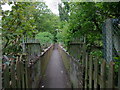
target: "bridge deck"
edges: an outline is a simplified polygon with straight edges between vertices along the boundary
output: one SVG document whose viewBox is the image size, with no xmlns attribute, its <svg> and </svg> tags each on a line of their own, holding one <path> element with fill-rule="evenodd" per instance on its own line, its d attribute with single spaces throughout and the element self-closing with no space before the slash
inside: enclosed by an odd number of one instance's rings
<svg viewBox="0 0 120 90">
<path fill-rule="evenodd" d="M 50 61 L 49 61 L 45 75 L 40 85 L 40 87 L 45 88 L 70 88 L 70 83 L 68 78 L 63 64 L 62 59 L 59 53 L 57 47 L 59 46 L 55 45 L 55 47 L 51 55 Z"/>
</svg>

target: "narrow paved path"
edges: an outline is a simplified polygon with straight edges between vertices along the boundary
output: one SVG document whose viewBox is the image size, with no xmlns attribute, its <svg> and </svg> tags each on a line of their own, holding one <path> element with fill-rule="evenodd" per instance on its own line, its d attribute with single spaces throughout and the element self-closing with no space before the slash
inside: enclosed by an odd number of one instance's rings
<svg viewBox="0 0 120 90">
<path fill-rule="evenodd" d="M 52 54 L 51 53 L 51 57 L 47 67 L 46 73 L 44 77 L 40 86 L 42 88 L 70 88 L 70 83 L 68 78 L 63 64 L 62 59 L 59 53 L 57 47 L 58 47 L 56 44 Z"/>
</svg>

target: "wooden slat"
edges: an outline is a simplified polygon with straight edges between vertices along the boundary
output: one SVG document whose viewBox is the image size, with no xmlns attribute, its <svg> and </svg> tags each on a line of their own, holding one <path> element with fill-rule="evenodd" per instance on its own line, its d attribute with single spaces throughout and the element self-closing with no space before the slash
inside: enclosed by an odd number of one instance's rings
<svg viewBox="0 0 120 90">
<path fill-rule="evenodd" d="M 118 89 L 120 90 L 120 66 L 119 64 L 118 76 Z"/>
<path fill-rule="evenodd" d="M 97 76 L 98 78 L 98 83 L 101 87 L 102 78 L 101 80 L 101 75 L 98 74 Z"/>
<path fill-rule="evenodd" d="M 90 55 L 89 62 L 89 88 L 92 88 L 92 79 L 93 71 L 92 73 L 93 64 L 92 59 L 92 55 Z"/>
<path fill-rule="evenodd" d="M 11 84 L 12 88 L 17 88 L 16 85 L 17 87 L 16 80 L 16 75 L 15 70 L 15 66 L 14 62 L 11 66 L 10 70 L 11 72 L 11 78 L 12 86 Z"/>
<path fill-rule="evenodd" d="M 21 62 L 20 61 L 21 65 L 20 63 L 21 67 L 21 82 L 22 88 L 25 88 L 25 79 L 24 74 L 25 76 L 25 69 L 24 71 L 25 68 L 23 63 Z"/>
<path fill-rule="evenodd" d="M 87 51 L 86 53 L 86 44 L 84 42 L 82 49 L 83 47 L 83 66 L 85 63 Z"/>
<path fill-rule="evenodd" d="M 86 54 L 86 60 L 85 64 L 86 62 L 85 71 L 85 88 L 89 87 L 88 86 L 88 81 L 87 83 L 88 79 L 88 61 L 89 63 L 88 58 L 88 54 Z"/>
<path fill-rule="evenodd" d="M 27 75 L 26 73 L 27 77 L 28 88 L 32 88 L 32 76 L 31 78 L 32 71 L 30 67 L 28 67 L 27 70 Z"/>
<path fill-rule="evenodd" d="M 10 88 L 10 83 L 9 85 L 10 79 L 9 73 L 10 75 L 9 70 L 9 66 L 7 65 L 3 72 L 3 78 L 4 76 L 3 81 L 3 88 Z"/>
<path fill-rule="evenodd" d="M 97 88 L 98 80 L 98 59 L 95 59 L 94 62 L 94 88 Z"/>
<path fill-rule="evenodd" d="M 114 75 L 114 63 L 112 62 L 110 62 L 109 72 L 108 81 L 108 88 L 113 88 L 114 86 L 113 87 L 114 77 L 113 79 Z"/>
<path fill-rule="evenodd" d="M 16 67 L 17 79 L 17 88 L 21 88 L 22 84 L 21 86 L 21 70 L 20 61 L 17 61 Z"/>
<path fill-rule="evenodd" d="M 101 65 L 101 79 L 100 84 L 100 88 L 105 88 L 106 84 L 105 86 L 105 80 L 106 72 L 105 74 L 106 69 L 105 71 L 106 67 L 105 69 L 106 65 L 106 63 L 104 59 Z"/>
</svg>

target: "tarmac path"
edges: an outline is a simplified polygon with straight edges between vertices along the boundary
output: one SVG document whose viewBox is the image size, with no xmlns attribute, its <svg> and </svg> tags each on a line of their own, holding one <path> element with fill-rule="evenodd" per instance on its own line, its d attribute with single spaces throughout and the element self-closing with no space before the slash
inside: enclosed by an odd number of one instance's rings
<svg viewBox="0 0 120 90">
<path fill-rule="evenodd" d="M 46 72 L 44 78 L 43 78 L 41 83 L 40 86 L 42 88 L 70 88 L 70 83 L 68 78 L 67 75 L 63 62 L 61 57 L 59 53 L 57 47 L 59 46 L 56 44 L 53 51 L 51 55 L 51 57 L 48 64 Z"/>
</svg>

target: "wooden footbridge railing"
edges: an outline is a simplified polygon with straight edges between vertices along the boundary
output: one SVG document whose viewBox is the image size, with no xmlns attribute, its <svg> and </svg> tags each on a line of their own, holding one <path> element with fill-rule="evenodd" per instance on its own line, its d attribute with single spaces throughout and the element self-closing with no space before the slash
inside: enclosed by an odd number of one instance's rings
<svg viewBox="0 0 120 90">
<path fill-rule="evenodd" d="M 103 59 L 96 57 L 93 56 L 88 54 L 87 52 L 82 52 L 82 56 L 84 56 L 84 57 L 80 59 L 82 60 L 77 60 L 70 55 L 62 46 L 59 46 L 59 51 L 63 60 L 65 67 L 68 73 L 69 79 L 70 77 L 71 84 L 73 88 L 84 88 L 101 89 L 109 89 L 107 88 L 112 89 L 120 89 L 120 66 L 115 65 L 115 63 L 113 62 L 108 62 L 110 63 L 107 62 Z"/>
<path fill-rule="evenodd" d="M 102 89 L 100 88 L 105 89 L 110 88 L 114 89 L 116 88 L 120 89 L 120 66 L 116 66 L 113 61 L 109 63 L 102 59 L 91 55 L 86 52 L 81 52 L 81 56 L 82 55 L 84 56 L 79 60 L 74 59 L 62 46 L 59 46 L 58 49 L 61 55 L 64 64 L 71 82 L 72 87 L 75 88 L 90 88 L 95 89 L 93 88 Z M 51 45 L 51 46 L 44 50 L 44 52 L 39 55 L 39 54 L 35 57 L 33 57 L 36 55 L 39 50 L 38 51 L 34 51 L 35 48 L 31 48 L 28 46 L 26 50 L 33 53 L 29 53 L 29 55 L 25 54 L 19 55 L 16 56 L 15 60 L 11 60 L 9 64 L 8 65 L 6 64 L 3 68 L 3 89 L 10 88 L 38 88 L 38 86 L 42 76 L 44 75 L 47 65 L 48 62 L 52 52 L 54 45 Z M 33 56 L 31 55 L 35 55 Z M 38 47 L 38 44 L 37 45 Z M 30 50 L 27 50 L 28 49 Z M 32 58 L 29 58 L 30 57 Z M 116 68 L 118 69 L 115 69 Z"/>
<path fill-rule="evenodd" d="M 2 76 L 3 82 L 2 87 L 3 89 L 10 88 L 38 88 L 39 83 L 46 69 L 47 65 L 48 62 L 51 55 L 51 53 L 53 49 L 53 45 L 50 46 L 46 49 L 41 54 L 39 53 L 40 51 L 39 52 L 40 49 L 36 46 L 40 47 L 38 43 L 32 43 L 30 44 L 29 42 L 29 46 L 28 44 L 27 49 L 29 49 L 27 53 L 25 54 L 15 56 L 17 57 L 13 60 L 9 60 L 11 61 L 7 64 L 4 64 L 2 72 L 3 72 Z M 31 45 L 33 46 L 35 47 L 31 47 Z M 38 54 L 37 56 L 36 54 L 37 54 Z M 35 58 L 35 54 L 36 56 Z M 37 49 L 37 52 L 36 51 Z"/>
</svg>

